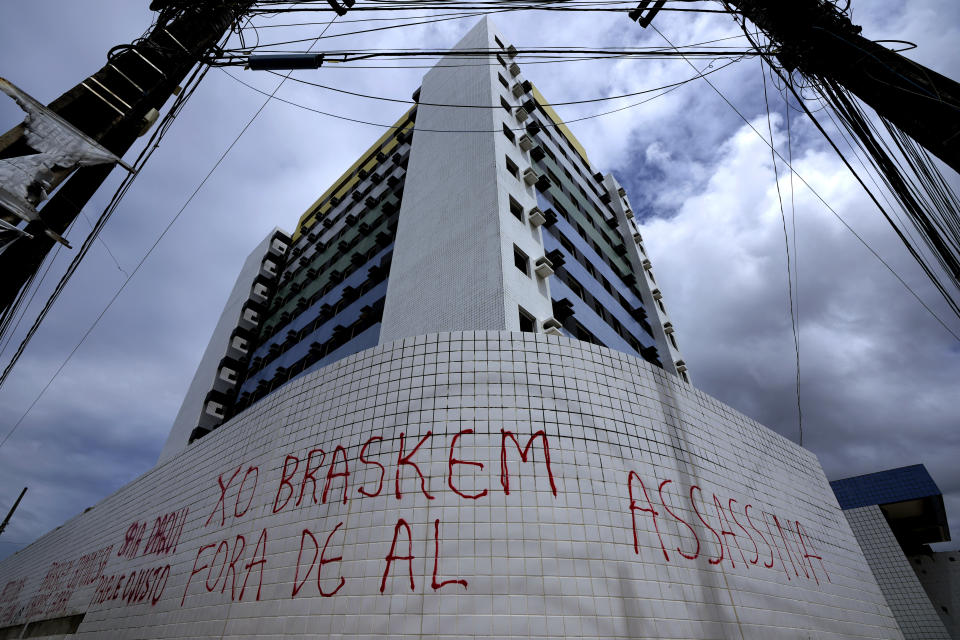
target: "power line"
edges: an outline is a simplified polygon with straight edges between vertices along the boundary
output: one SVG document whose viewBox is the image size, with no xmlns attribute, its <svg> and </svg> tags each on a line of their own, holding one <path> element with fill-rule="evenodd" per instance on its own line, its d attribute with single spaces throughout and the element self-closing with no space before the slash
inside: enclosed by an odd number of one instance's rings
<svg viewBox="0 0 960 640">
<path fill-rule="evenodd" d="M 619 112 L 642 105 L 673 91 L 701 77 L 697 76 L 672 85 L 666 85 L 662 92 L 651 97 L 619 108 L 557 123 L 550 122 L 543 125 L 554 128 Z M 276 96 L 273 99 L 307 111 L 345 121 L 386 129 L 397 129 L 397 125 L 390 125 L 363 120 L 324 111 Z M 471 130 L 437 129 L 420 128 L 415 125 L 414 130 L 436 133 L 496 133 L 503 130 Z M 237 82 L 258 93 L 266 95 L 265 92 L 247 83 L 226 71 L 227 70 L 220 69 L 227 75 Z M 702 74 L 706 76 L 719 71 L 733 64 L 735 60 Z M 526 131 L 522 128 L 516 128 L 511 131 Z"/>
<path fill-rule="evenodd" d="M 796 176 L 854 236 L 914 297 L 929 314 L 953 337 L 960 343 L 960 336 L 949 327 L 923 300 L 909 285 L 870 245 L 864 238 L 857 233 L 795 169 L 791 166 Z M 726 97 L 712 82 L 701 74 L 702 78 L 747 125 L 751 129 L 767 144 L 772 147 L 762 135 L 742 113 Z M 832 143 L 826 133 L 806 107 L 798 93 L 791 86 L 791 90 L 796 98 L 808 115 L 828 141 Z M 651 24 L 650 28 L 654 29 L 664 40 L 670 43 L 669 39 Z M 774 152 L 782 161 L 786 161 L 780 153 L 774 147 Z M 688 64 L 699 72 L 696 67 L 691 61 L 684 59 Z"/>
<path fill-rule="evenodd" d="M 6 443 L 47 390 L 114 303 L 148 258 L 166 235 L 173 225 L 193 200 L 226 157 L 272 99 L 271 94 L 248 121 L 227 148 L 220 156 L 179 210 L 168 223 L 164 229 L 135 267 L 68 355 L 21 416 L 8 432 L 0 443 L 0 449 Z M 282 79 L 274 90 L 275 94 L 281 87 L 286 79 Z M 15 362 L 14 360 L 3 374 L 6 375 Z M 22 344 L 18 356 L 25 344 Z"/>
<path fill-rule="evenodd" d="M 779 180 L 771 118 L 766 79 L 762 58 L 760 65 L 764 99 L 766 107 L 766 117 L 770 139 L 771 159 L 774 171 L 775 183 L 783 228 L 786 258 L 788 286 L 789 307 L 795 351 L 796 375 L 796 395 L 798 415 L 798 430 L 799 434 L 798 443 L 801 447 L 803 442 L 802 411 L 800 393 L 800 354 L 798 332 L 799 316 L 795 314 L 793 290 L 793 282 L 790 247 L 785 214 Z"/>
</svg>

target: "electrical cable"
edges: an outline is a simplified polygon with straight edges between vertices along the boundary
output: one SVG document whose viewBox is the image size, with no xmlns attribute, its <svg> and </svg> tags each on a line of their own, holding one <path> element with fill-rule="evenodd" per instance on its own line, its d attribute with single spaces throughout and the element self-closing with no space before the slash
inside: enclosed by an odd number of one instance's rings
<svg viewBox="0 0 960 640">
<path fill-rule="evenodd" d="M 549 122 L 543 125 L 554 128 L 615 113 L 639 106 L 669 93 L 702 76 L 698 76 L 673 85 L 668 85 L 664 91 L 649 98 L 615 109 L 574 119 L 565 120 L 558 123 Z M 386 129 L 397 129 L 397 126 L 367 121 L 324 111 L 279 97 L 274 97 L 274 100 L 311 112 L 341 120 Z M 464 130 L 419 128 L 415 125 L 414 130 L 435 133 L 496 133 L 503 130 Z M 264 91 L 252 86 L 223 69 L 221 71 L 239 83 L 256 92 L 266 95 Z M 719 71 L 733 64 L 735 60 L 701 74 L 705 76 Z M 524 127 L 510 129 L 516 132 L 525 131 Z"/>
<path fill-rule="evenodd" d="M 179 210 L 168 223 L 164 229 L 106 305 L 28 407 L 0 442 L 1 449 L 4 445 L 15 432 L 30 412 L 89 336 L 129 283 L 175 223 L 221 164 L 226 157 L 272 99 L 270 95 L 253 115 L 204 177 Z M 4 373 L 5 378 L 14 363 L 12 362 Z M 275 88 L 274 93 L 282 87 L 283 80 Z M 208 67 L 202 67 L 205 74 Z M 22 343 L 21 348 L 26 345 Z"/>
<path fill-rule="evenodd" d="M 435 107 L 479 109 L 501 109 L 503 105 L 470 105 L 435 103 L 377 96 L 350 91 L 291 77 L 292 81 L 334 92 L 361 98 L 395 103 Z M 650 89 L 646 89 L 629 93 L 582 100 L 555 102 L 550 103 L 552 107 L 585 104 L 616 100 L 646 94 L 687 83 L 698 78 L 695 76 L 678 82 Z M 279 72 L 269 71 L 269 73 L 280 76 Z"/>
<path fill-rule="evenodd" d="M 774 136 L 773 134 L 764 63 L 761 58 L 760 65 L 764 99 L 766 107 L 766 117 L 770 139 L 771 159 L 773 167 L 777 194 L 783 229 L 785 247 L 788 287 L 789 306 L 795 351 L 796 373 L 796 395 L 798 414 L 798 427 L 799 435 L 798 444 L 802 446 L 803 435 L 801 402 L 800 393 L 800 356 L 798 332 L 798 319 L 795 315 L 791 258 L 789 239 L 785 214 L 779 180 L 776 158 Z"/>
<path fill-rule="evenodd" d="M 796 316 L 795 344 L 796 348 L 796 382 L 798 398 L 799 434 L 799 443 L 802 447 L 803 437 L 802 411 L 800 407 L 800 380 L 801 376 L 800 369 L 800 319 L 799 261 L 799 255 L 797 245 L 796 210 L 795 204 L 794 173 L 793 169 L 792 136 L 789 99 L 785 90 L 783 94 L 786 105 L 785 114 L 787 130 L 788 157 L 790 196 L 792 237 L 793 241 L 793 269 L 795 282 L 793 286 L 792 298 Z"/>
<path fill-rule="evenodd" d="M 863 237 L 852 228 L 806 180 L 795 168 L 791 166 L 796 176 L 817 198 L 854 236 L 901 284 L 942 327 L 960 343 L 960 336 L 950 328 L 890 265 L 866 241 Z M 726 97 L 709 79 L 702 76 L 704 80 L 745 123 L 754 133 L 768 144 L 763 136 L 743 114 Z M 837 151 L 825 131 L 809 110 L 805 106 L 798 92 L 792 90 L 791 92 L 820 131 Z M 653 29 L 666 41 L 671 42 L 652 23 L 649 27 Z M 775 149 L 773 150 L 782 161 L 787 161 Z M 685 59 L 688 65 L 697 70 L 696 66 L 689 61 Z"/>
</svg>

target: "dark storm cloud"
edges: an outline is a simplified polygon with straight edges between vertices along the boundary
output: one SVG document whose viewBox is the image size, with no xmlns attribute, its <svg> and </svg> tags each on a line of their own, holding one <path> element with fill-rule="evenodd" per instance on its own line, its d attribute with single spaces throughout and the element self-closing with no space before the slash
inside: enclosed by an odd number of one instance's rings
<svg viewBox="0 0 960 640">
<path fill-rule="evenodd" d="M 0 511 L 8 507 L 24 484 L 31 488 L 3 541 L 26 542 L 51 529 L 142 473 L 154 463 L 241 263 L 253 246 L 274 226 L 292 229 L 301 212 L 384 130 L 326 117 L 274 101 L 263 112 L 176 223 L 122 295 L 0 453 Z M 696 385 L 789 437 L 797 437 L 792 337 L 787 306 L 783 238 L 768 149 L 701 79 L 640 106 L 572 124 L 598 170 L 613 170 L 646 216 L 644 235 Z M 819 456 L 830 478 L 923 462 L 945 492 L 954 530 L 960 532 L 960 471 L 956 470 L 958 349 L 954 343 L 808 193 L 797 187 L 802 390 L 806 445 Z M 213 69 L 102 234 L 123 269 L 131 271 L 265 98 Z M 100 66 L 109 47 L 138 36 L 151 22 L 146 1 L 7 0 L 0 5 L 0 74 L 46 102 Z M 125 278 L 102 246 L 95 246 L 0 394 L 0 432 L 20 417 Z M 684 61 L 625 60 L 524 66 L 524 73 L 554 102 L 638 92 L 696 76 Z M 859 191 L 811 128 L 793 114 L 793 142 L 800 172 L 929 300 L 935 299 Z M 960 76 L 956 53 L 960 8 L 947 0 L 904 3 L 882 1 L 853 7 L 868 36 L 914 39 L 923 45 L 910 55 L 952 77 Z M 495 16 L 500 28 L 519 45 L 664 46 L 662 38 L 619 15 L 548 14 Z M 329 66 L 296 76 L 363 93 L 407 100 L 426 69 L 348 71 Z M 383 124 L 393 123 L 408 106 L 350 97 L 290 81 L 277 96 L 318 109 Z M 473 24 L 470 19 L 326 41 L 327 48 L 450 46 Z M 767 131 L 759 62 L 747 59 L 708 77 L 763 132 Z M 737 35 L 729 17 L 662 14 L 656 25 L 677 45 Z M 631 105 L 642 97 L 558 108 L 565 119 L 582 118 Z M 316 36 L 316 29 L 260 29 L 262 41 Z M 277 77 L 234 70 L 234 74 L 268 93 L 276 87 Z M 771 92 L 778 146 L 784 143 L 784 106 Z M 15 107 L 0 101 L 0 128 L 21 120 Z M 86 210 L 95 219 L 112 191 L 105 187 Z M 63 251 L 52 273 L 61 272 L 71 253 Z M 19 547 L 0 542 L 0 557 Z M 82 217 L 72 238 L 88 230 Z"/>
</svg>

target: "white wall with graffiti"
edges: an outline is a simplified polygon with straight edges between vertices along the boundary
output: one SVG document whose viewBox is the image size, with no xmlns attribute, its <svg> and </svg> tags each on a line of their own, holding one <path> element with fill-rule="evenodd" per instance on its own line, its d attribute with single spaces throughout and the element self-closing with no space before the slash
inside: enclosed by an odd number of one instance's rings
<svg viewBox="0 0 960 640">
<path fill-rule="evenodd" d="M 452 332 L 409 338 L 365 351 L 293 381 L 222 427 L 0 564 L 0 637 L 20 637 L 39 625 L 96 638 L 385 637 L 450 638 L 901 638 L 900 633 L 814 455 L 640 359 L 567 338 L 506 332 Z"/>
</svg>

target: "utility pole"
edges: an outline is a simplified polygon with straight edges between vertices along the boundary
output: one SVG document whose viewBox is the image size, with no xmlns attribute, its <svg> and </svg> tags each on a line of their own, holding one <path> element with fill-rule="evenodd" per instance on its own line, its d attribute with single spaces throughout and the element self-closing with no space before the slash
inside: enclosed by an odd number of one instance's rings
<svg viewBox="0 0 960 640">
<path fill-rule="evenodd" d="M 763 31 L 778 48 L 777 58 L 787 71 L 798 70 L 807 77 L 833 79 L 960 174 L 960 84 L 860 35 L 861 28 L 856 26 L 831 3 L 824 0 L 727 0 L 730 4 Z"/>
<path fill-rule="evenodd" d="M 11 508 L 6 516 L 0 525 L 0 534 L 2 534 L 26 492 L 28 487 L 24 487 L 21 493 L 14 504 Z"/>
<path fill-rule="evenodd" d="M 114 47 L 105 66 L 52 102 L 48 108 L 118 157 L 122 157 L 149 125 L 170 96 L 179 92 L 179 85 L 205 54 L 214 48 L 230 27 L 250 9 L 255 2 L 223 0 L 204 2 L 185 2 L 178 0 L 154 0 L 149 7 L 159 13 L 156 24 L 147 36 L 133 44 Z M 30 222 L 25 229 L 26 233 L 13 240 L 0 255 L 0 313 L 9 308 L 24 285 L 37 270 L 54 243 L 46 228 L 62 235 L 113 169 L 113 165 L 107 164 L 67 170 L 56 176 L 53 186 L 67 180 L 40 211 L 42 222 Z M 26 138 L 22 124 L 0 136 L 0 159 L 34 154 Z M 6 211 L 0 206 L 0 220 Z"/>
<path fill-rule="evenodd" d="M 777 47 L 776 57 L 787 72 L 797 70 L 809 78 L 833 80 L 841 85 L 960 174 L 960 84 L 860 35 L 861 28 L 855 25 L 828 0 L 723 0 L 728 9 L 735 10 L 759 27 Z M 664 0 L 642 0 L 628 15 L 646 29 L 665 4 Z"/>
</svg>

